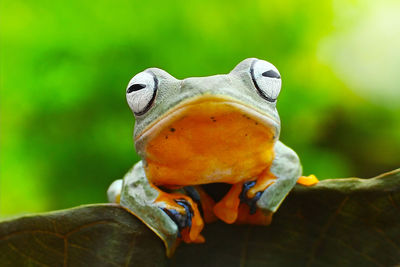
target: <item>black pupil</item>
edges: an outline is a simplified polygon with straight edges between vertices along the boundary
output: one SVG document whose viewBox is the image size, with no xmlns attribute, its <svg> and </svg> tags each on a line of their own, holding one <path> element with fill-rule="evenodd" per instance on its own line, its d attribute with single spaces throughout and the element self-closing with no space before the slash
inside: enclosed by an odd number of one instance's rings
<svg viewBox="0 0 400 267">
<path fill-rule="evenodd" d="M 135 84 L 131 85 L 127 90 L 127 93 L 130 93 L 134 91 L 137 91 L 146 87 L 146 85 L 142 84 Z"/>
<path fill-rule="evenodd" d="M 281 78 L 280 75 L 276 72 L 272 70 L 268 70 L 270 71 L 267 71 L 263 73 L 262 72 L 262 76 L 272 78 L 277 78 L 277 79 Z"/>
</svg>

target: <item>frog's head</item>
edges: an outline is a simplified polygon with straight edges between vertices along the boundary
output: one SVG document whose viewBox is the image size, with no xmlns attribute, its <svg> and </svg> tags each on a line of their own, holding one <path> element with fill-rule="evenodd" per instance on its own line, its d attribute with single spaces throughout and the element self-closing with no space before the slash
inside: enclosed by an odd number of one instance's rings
<svg viewBox="0 0 400 267">
<path fill-rule="evenodd" d="M 134 76 L 129 82 L 126 93 L 128 103 L 136 118 L 134 133 L 134 138 L 137 151 L 142 156 L 149 156 L 146 150 L 149 146 L 156 146 L 161 148 L 160 142 L 172 142 L 176 149 L 191 150 L 224 142 L 225 146 L 254 145 L 261 138 L 263 142 L 274 143 L 278 138 L 280 131 L 280 120 L 276 107 L 276 103 L 281 87 L 281 78 L 279 72 L 271 63 L 254 58 L 250 58 L 241 62 L 228 74 L 205 77 L 198 77 L 179 80 L 160 69 L 150 68 Z M 248 138 L 253 139 L 251 143 L 243 141 Z M 199 147 L 193 149 L 194 144 Z M 173 136 L 178 137 L 172 141 Z"/>
</svg>

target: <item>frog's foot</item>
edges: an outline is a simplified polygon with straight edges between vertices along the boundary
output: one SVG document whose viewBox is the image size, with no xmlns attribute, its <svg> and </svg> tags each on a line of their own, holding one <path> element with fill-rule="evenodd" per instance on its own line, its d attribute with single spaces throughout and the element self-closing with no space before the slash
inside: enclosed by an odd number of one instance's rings
<svg viewBox="0 0 400 267">
<path fill-rule="evenodd" d="M 214 206 L 213 210 L 215 215 L 220 219 L 225 222 L 230 224 L 235 222 L 238 216 L 238 210 L 240 202 L 240 200 L 239 196 L 242 190 L 243 184 L 244 183 L 239 183 L 232 185 L 232 186 L 228 193 Z"/>
<path fill-rule="evenodd" d="M 199 186 L 187 186 L 183 188 L 185 192 L 191 199 L 195 201 L 199 208 L 202 217 L 206 223 L 210 223 L 216 221 L 217 219 L 213 211 L 213 207 L 215 206 L 215 201 Z"/>
<path fill-rule="evenodd" d="M 262 194 L 262 192 L 260 191 L 255 193 L 252 197 L 248 197 L 250 189 L 255 186 L 256 182 L 257 181 L 250 181 L 243 184 L 243 188 L 239 196 L 240 200 L 240 202 L 247 204 L 249 208 L 249 214 L 253 214 L 256 213 L 257 208 L 256 203 L 260 198 Z"/>
<path fill-rule="evenodd" d="M 276 180 L 275 176 L 267 170 L 263 171 L 256 181 L 250 181 L 243 184 L 243 188 L 240 194 L 240 199 L 242 203 L 246 203 L 249 207 L 249 213 L 251 214 L 255 214 L 257 210 L 256 202 L 257 204 L 257 202 L 260 198 L 262 194 L 269 186 L 273 184 Z"/>
<path fill-rule="evenodd" d="M 160 204 L 160 208 L 175 222 L 178 227 L 179 231 L 179 236 L 184 242 L 189 243 L 201 243 L 205 241 L 204 237 L 200 233 L 203 228 L 204 224 L 202 219 L 198 208 L 196 203 L 189 197 L 183 194 L 177 193 L 167 193 L 160 191 L 160 194 L 156 201 Z"/>
<path fill-rule="evenodd" d="M 261 225 L 266 226 L 270 224 L 272 220 L 273 213 L 271 212 L 262 211 L 258 208 L 255 213 L 251 214 L 249 205 L 245 204 L 246 203 L 241 203 L 239 207 L 239 212 L 237 220 L 236 219 L 235 224 L 246 224 Z"/>
<path fill-rule="evenodd" d="M 310 175 L 308 176 L 300 176 L 298 180 L 297 179 L 297 183 L 305 186 L 311 186 L 317 184 L 319 181 L 316 177 L 315 175 Z"/>
</svg>

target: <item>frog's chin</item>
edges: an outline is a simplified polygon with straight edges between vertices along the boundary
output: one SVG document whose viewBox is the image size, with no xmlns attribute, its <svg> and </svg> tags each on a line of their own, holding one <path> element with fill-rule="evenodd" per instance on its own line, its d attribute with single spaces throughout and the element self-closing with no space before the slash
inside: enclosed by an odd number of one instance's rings
<svg viewBox="0 0 400 267">
<path fill-rule="evenodd" d="M 189 99 L 180 103 L 174 107 L 147 127 L 143 132 L 136 136 L 135 140 L 136 148 L 140 152 L 149 141 L 160 134 L 163 130 L 168 129 L 174 131 L 173 127 L 174 123 L 185 118 L 192 118 L 195 120 L 202 116 L 217 124 L 219 116 L 226 116 L 228 114 L 235 114 L 252 121 L 256 125 L 266 128 L 272 133 L 270 142 L 278 139 L 280 130 L 280 125 L 279 118 L 274 118 L 273 116 L 259 110 L 238 100 L 222 96 L 204 95 L 203 96 Z M 205 127 L 213 127 L 212 123 Z M 230 120 L 236 120 L 232 116 Z"/>
</svg>

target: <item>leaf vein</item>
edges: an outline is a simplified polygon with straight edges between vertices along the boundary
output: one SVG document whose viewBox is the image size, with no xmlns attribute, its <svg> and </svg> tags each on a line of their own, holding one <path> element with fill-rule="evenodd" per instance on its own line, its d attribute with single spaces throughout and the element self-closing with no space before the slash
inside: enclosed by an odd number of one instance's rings
<svg viewBox="0 0 400 267">
<path fill-rule="evenodd" d="M 50 265 L 48 265 L 39 261 L 32 257 L 24 253 L 15 246 L 14 246 L 10 241 L 7 245 L 13 250 L 17 253 L 40 265 L 46 267 Z"/>
</svg>

